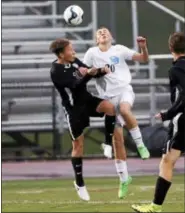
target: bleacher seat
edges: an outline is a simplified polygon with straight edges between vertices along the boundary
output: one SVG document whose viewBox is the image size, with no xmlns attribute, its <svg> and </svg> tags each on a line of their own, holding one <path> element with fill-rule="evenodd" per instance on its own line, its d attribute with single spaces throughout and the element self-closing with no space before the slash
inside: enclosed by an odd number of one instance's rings
<svg viewBox="0 0 185 213">
<path fill-rule="evenodd" d="M 23 19 L 22 20 L 18 19 L 17 16 L 3 16 L 2 19 L 2 27 L 5 29 L 9 29 L 14 28 L 12 29 L 19 28 L 25 28 L 23 27 L 30 28 L 34 28 L 32 27 L 38 28 L 42 26 L 43 28 L 43 26 L 47 26 L 47 24 L 46 20 L 42 20 L 38 18 L 39 19 L 31 19 L 28 21 L 26 17 L 26 15 L 21 17 L 23 17 Z M 11 19 L 9 18 L 11 17 Z M 24 18 L 25 16 L 25 20 Z"/>
<path fill-rule="evenodd" d="M 12 8 L 13 6 L 12 7 L 8 6 L 10 7 L 5 6 L 2 2 L 2 16 L 7 15 L 21 15 L 25 14 L 26 9 L 25 7 L 21 7 L 21 6 L 16 8 L 16 9 L 13 10 Z M 10 5 L 14 4 L 15 2 L 16 1 L 10 1 L 8 2 L 4 1 Z M 18 3 L 22 1 L 18 1 L 15 3 Z"/>
<path fill-rule="evenodd" d="M 52 40 L 47 40 L 43 41 L 43 40 L 41 41 L 20 41 L 10 42 L 10 41 L 2 43 L 2 53 L 3 55 L 7 55 L 20 54 L 20 55 L 25 54 L 31 55 L 32 54 L 39 54 L 48 53 L 49 49 L 49 45 L 51 44 Z M 78 41 L 72 40 L 73 45 L 76 52 L 85 52 L 89 44 L 86 42 L 82 41 Z M 62 35 L 59 36 L 62 37 Z"/>
<path fill-rule="evenodd" d="M 57 38 L 64 37 L 65 37 L 65 33 L 62 32 L 62 28 L 59 29 L 61 30 L 55 30 L 57 31 L 51 30 L 53 28 L 29 28 L 19 29 L 19 30 L 15 28 L 13 29 L 3 29 L 2 34 L 2 40 L 5 41 L 27 41 L 31 40 L 35 41 L 48 40 L 53 40 Z"/>
</svg>

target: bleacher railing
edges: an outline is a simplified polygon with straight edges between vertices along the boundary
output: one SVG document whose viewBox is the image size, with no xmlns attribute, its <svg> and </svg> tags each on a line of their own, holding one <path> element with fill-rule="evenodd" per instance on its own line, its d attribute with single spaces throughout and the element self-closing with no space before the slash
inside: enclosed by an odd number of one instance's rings
<svg viewBox="0 0 185 213">
<path fill-rule="evenodd" d="M 147 0 L 147 2 L 157 8 L 171 16 L 176 19 L 175 26 L 175 31 L 178 31 L 176 32 L 180 31 L 180 23 L 185 23 L 185 18 L 181 16 L 175 12 L 168 8 L 155 1 Z"/>
</svg>

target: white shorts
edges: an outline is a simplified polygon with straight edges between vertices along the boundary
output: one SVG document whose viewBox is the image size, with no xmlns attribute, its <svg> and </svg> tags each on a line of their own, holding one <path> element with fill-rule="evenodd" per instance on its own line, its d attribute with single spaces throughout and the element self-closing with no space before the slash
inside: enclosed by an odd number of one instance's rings
<svg viewBox="0 0 185 213">
<path fill-rule="evenodd" d="M 112 97 L 108 99 L 114 106 L 116 110 L 116 125 L 119 126 L 124 126 L 125 124 L 125 122 L 123 118 L 120 113 L 120 104 L 124 102 L 129 103 L 131 106 L 132 107 L 134 103 L 135 97 L 135 95 L 133 89 L 131 85 L 126 86 L 128 87 L 123 88 L 123 89 L 122 93 L 116 96 Z"/>
</svg>

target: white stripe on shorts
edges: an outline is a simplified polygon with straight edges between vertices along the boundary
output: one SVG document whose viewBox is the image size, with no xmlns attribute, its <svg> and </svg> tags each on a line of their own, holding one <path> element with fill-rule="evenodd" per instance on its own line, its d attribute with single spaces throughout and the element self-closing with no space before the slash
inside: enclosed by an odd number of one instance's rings
<svg viewBox="0 0 185 213">
<path fill-rule="evenodd" d="M 65 113 L 68 126 L 70 133 L 71 136 L 74 141 L 75 139 L 75 138 L 73 134 L 70 122 L 69 117 L 69 115 L 66 109 L 65 108 L 66 107 L 62 107 L 64 108 L 64 114 Z"/>
<path fill-rule="evenodd" d="M 170 139 L 167 143 L 166 152 L 167 154 L 169 151 L 170 143 Z"/>
<path fill-rule="evenodd" d="M 65 88 L 65 90 L 69 98 L 70 103 L 73 107 L 74 103 L 74 102 L 71 91 L 69 90 L 71 89 Z"/>
<path fill-rule="evenodd" d="M 173 135 L 175 135 L 178 131 L 178 121 L 180 117 L 182 114 L 183 113 L 179 113 L 173 118 L 173 122 L 172 120 L 174 126 L 173 131 Z"/>
</svg>

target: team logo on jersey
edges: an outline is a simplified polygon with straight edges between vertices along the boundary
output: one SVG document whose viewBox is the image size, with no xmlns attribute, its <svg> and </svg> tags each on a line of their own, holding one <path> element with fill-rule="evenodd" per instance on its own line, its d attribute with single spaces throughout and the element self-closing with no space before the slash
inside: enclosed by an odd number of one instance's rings
<svg viewBox="0 0 185 213">
<path fill-rule="evenodd" d="M 65 69 L 67 69 L 71 68 L 71 64 L 66 64 L 64 65 Z"/>
<path fill-rule="evenodd" d="M 119 63 L 119 57 L 115 56 L 111 56 L 110 59 L 112 64 L 114 64 L 114 65 Z"/>
<path fill-rule="evenodd" d="M 79 65 L 77 63 L 73 63 L 72 66 L 77 69 L 78 67 L 79 69 Z"/>
</svg>

